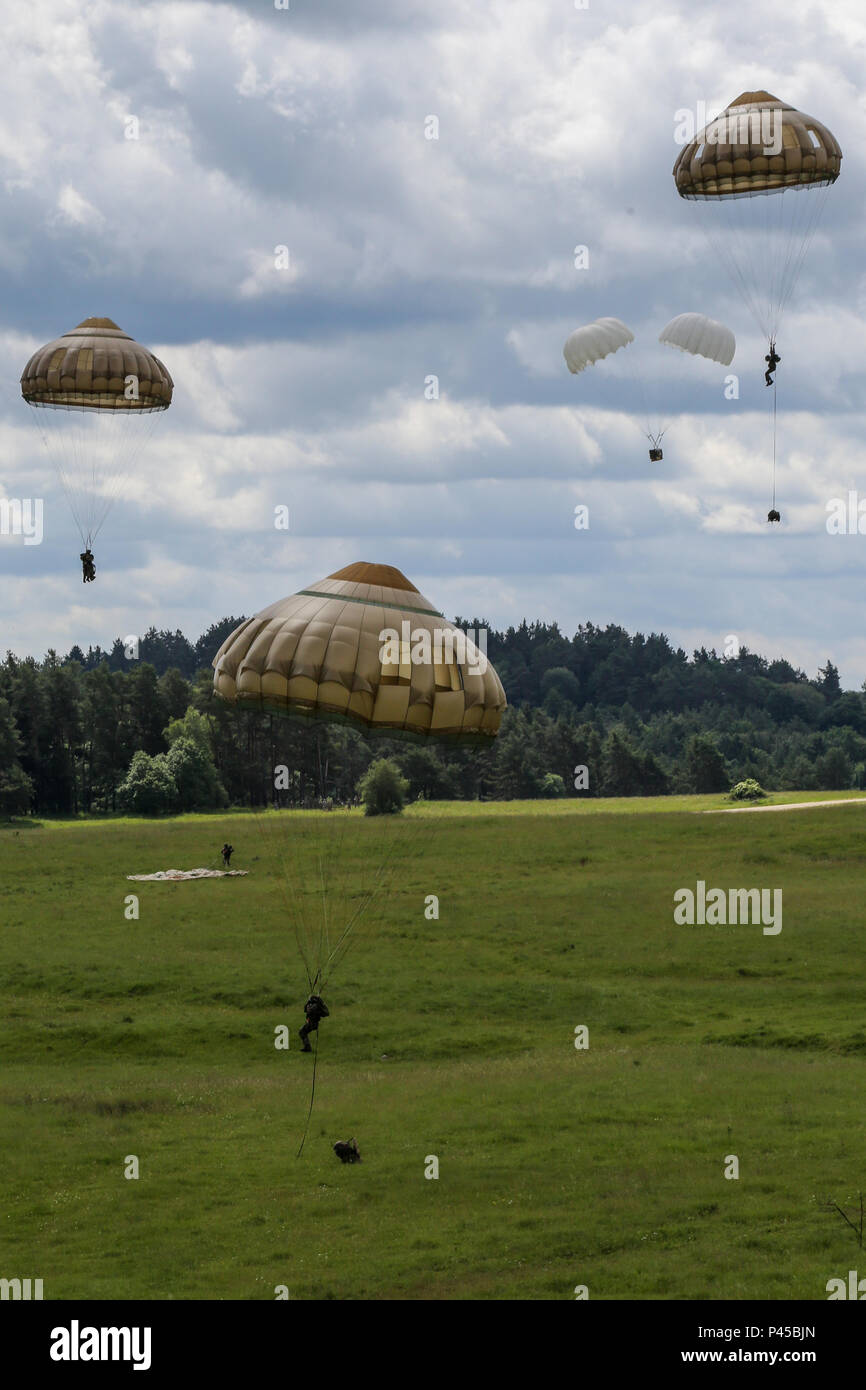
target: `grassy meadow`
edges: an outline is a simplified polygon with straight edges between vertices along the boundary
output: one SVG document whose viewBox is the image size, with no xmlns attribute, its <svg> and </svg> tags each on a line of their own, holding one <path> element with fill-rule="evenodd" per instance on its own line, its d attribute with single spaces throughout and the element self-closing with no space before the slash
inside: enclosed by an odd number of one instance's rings
<svg viewBox="0 0 866 1390">
<path fill-rule="evenodd" d="M 571 1299 L 582 1284 L 593 1299 L 826 1299 L 826 1281 L 866 1262 L 853 1233 L 825 1201 L 852 1208 L 865 1185 L 866 979 L 863 942 L 866 805 L 753 817 L 697 814 L 730 804 L 710 797 L 412 807 L 399 825 L 336 812 L 16 824 L 0 827 L 0 1130 L 2 1142 L 0 1277 L 43 1278 L 45 1298 L 272 1299 L 281 1284 L 293 1299 Z M 332 1013 L 320 1029 L 315 1105 L 302 1158 L 296 1157 L 308 1109 L 313 1058 L 300 1053 L 297 1032 L 308 987 L 295 935 L 299 901 L 313 915 L 320 882 L 315 838 L 340 817 L 339 862 L 332 876 L 334 924 L 392 843 L 387 876 L 323 993 Z M 710 886 L 783 888 L 784 928 L 675 926 L 672 894 L 700 878 Z M 127 874 L 212 865 L 225 838 L 248 878 L 130 884 Z M 331 1143 L 357 1136 L 364 1163 L 340 1166 Z M 289 1025 L 290 1050 L 275 1049 L 275 1028 Z M 589 1027 L 589 1050 L 575 1050 L 576 1026 Z M 139 1158 L 138 1180 L 123 1177 L 127 1155 Z M 139 920 L 125 918 L 128 894 L 139 896 Z M 723 1176 L 729 1154 L 739 1157 L 739 1180 Z M 438 921 L 424 916 L 427 895 L 439 897 Z M 429 1155 L 439 1159 L 439 1179 L 424 1178 Z"/>
</svg>

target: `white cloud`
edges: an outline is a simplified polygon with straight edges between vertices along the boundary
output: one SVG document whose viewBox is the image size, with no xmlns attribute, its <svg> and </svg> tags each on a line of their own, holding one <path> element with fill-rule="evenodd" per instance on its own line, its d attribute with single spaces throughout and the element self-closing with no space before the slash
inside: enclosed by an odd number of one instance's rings
<svg viewBox="0 0 866 1390">
<path fill-rule="evenodd" d="M 59 218 L 82 228 L 97 228 L 101 227 L 105 219 L 99 211 L 71 185 L 65 185 L 60 191 L 57 202 Z"/>
</svg>

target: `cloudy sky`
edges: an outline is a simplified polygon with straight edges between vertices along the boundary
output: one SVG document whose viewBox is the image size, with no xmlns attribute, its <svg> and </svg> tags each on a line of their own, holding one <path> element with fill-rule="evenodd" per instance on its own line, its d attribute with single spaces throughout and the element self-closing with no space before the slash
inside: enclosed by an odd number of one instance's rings
<svg viewBox="0 0 866 1390">
<path fill-rule="evenodd" d="M 44 541 L 0 534 L 0 647 L 38 656 L 161 626 L 195 636 L 224 615 L 250 613 L 358 558 L 398 565 L 446 614 L 485 617 L 496 627 L 531 618 L 556 619 L 569 635 L 583 620 L 667 633 L 686 647 L 723 645 L 727 634 L 814 671 L 830 655 L 850 688 L 866 679 L 866 631 L 862 619 L 866 536 L 827 534 L 827 503 L 860 487 L 866 513 L 863 185 L 866 124 L 866 12 L 852 0 L 820 7 L 736 0 L 715 5 L 559 0 L 308 0 L 228 2 L 1 0 L 7 64 L 0 99 L 0 499 L 44 499 Z M 844 163 L 780 330 L 778 496 L 783 526 L 768 528 L 771 446 L 760 334 L 671 180 L 678 110 L 720 110 L 742 91 L 763 88 L 821 119 L 842 144 Z M 81 585 L 78 536 L 66 499 L 16 384 L 30 352 L 90 315 L 109 316 L 167 363 L 176 393 L 96 542 L 97 583 Z M 737 334 L 737 356 L 728 370 L 654 347 L 662 324 L 689 309 L 723 319 Z M 624 352 L 576 378 L 566 371 L 561 347 L 571 329 L 605 314 L 624 319 L 638 337 L 630 370 Z M 643 403 L 669 423 L 662 465 L 648 462 Z M 724 399 L 726 372 L 739 375 L 739 400 Z M 289 507 L 290 530 L 275 529 L 274 507 Z M 589 530 L 574 529 L 576 505 L 589 507 Z M 575 246 L 589 248 L 589 268 L 575 268 Z"/>
</svg>

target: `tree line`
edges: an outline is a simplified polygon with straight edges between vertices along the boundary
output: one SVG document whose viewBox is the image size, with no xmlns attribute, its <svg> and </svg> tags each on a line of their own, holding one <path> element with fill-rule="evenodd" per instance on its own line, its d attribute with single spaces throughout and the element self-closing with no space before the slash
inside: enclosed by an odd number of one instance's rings
<svg viewBox="0 0 866 1390">
<path fill-rule="evenodd" d="M 51 650 L 42 661 L 8 654 L 0 670 L 0 815 L 159 812 L 271 805 L 302 806 L 353 801 L 373 758 L 387 757 L 401 770 L 410 798 L 507 799 L 567 796 L 623 796 L 725 791 L 734 783 L 752 777 L 766 789 L 840 789 L 866 786 L 866 694 L 842 690 L 837 669 L 829 659 L 814 679 L 781 659 L 770 661 L 744 648 L 729 656 L 702 648 L 689 656 L 661 634 L 630 634 L 618 625 L 582 625 L 570 639 L 554 624 L 524 622 L 499 633 L 480 620 L 455 619 L 459 627 L 488 630 L 488 656 L 501 676 L 510 703 L 497 741 L 486 747 L 366 739 L 351 727 L 291 720 L 263 711 L 232 708 L 213 695 L 210 661 L 226 635 L 243 620 L 232 617 L 215 624 L 193 644 L 180 632 L 149 630 L 135 650 L 119 639 L 109 651 L 75 646 L 63 658 Z"/>
</svg>

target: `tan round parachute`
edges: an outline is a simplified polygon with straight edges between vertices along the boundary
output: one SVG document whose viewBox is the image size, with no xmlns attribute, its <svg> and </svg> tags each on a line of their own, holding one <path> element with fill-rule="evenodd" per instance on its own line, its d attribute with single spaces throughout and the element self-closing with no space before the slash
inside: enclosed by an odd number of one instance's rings
<svg viewBox="0 0 866 1390">
<path fill-rule="evenodd" d="M 358 561 L 300 592 L 279 601 L 239 626 L 224 642 L 213 661 L 215 691 L 229 702 L 270 708 L 288 714 L 352 722 L 370 733 L 483 741 L 496 737 L 507 701 L 497 673 L 473 641 L 442 616 L 396 567 Z"/>
<path fill-rule="evenodd" d="M 71 330 L 38 350 L 29 360 L 21 376 L 22 397 L 32 406 L 92 410 L 117 410 L 144 412 L 166 410 L 171 403 L 173 384 L 170 375 L 159 359 L 125 333 L 110 318 L 88 318 Z"/>
<path fill-rule="evenodd" d="M 700 205 L 704 211 L 698 221 L 707 235 L 713 260 L 723 263 L 767 340 L 772 343 L 814 237 L 828 191 L 839 177 L 843 153 L 827 126 L 765 91 L 744 92 L 698 133 L 680 152 L 672 173 L 681 198 Z"/>
<path fill-rule="evenodd" d="M 703 209 L 698 222 L 706 233 L 714 261 L 723 263 L 766 339 L 772 344 L 815 234 L 828 192 L 840 175 L 842 152 L 838 143 L 825 125 L 765 91 L 744 92 L 698 133 L 681 151 L 672 170 L 679 196 Z"/>
<path fill-rule="evenodd" d="M 831 132 L 820 122 L 765 91 L 743 93 L 681 150 L 673 171 L 679 196 L 694 199 L 772 193 L 786 188 L 831 184 L 839 177 L 842 151 Z"/>
<path fill-rule="evenodd" d="M 34 352 L 21 375 L 21 391 L 65 492 L 83 543 L 88 551 L 153 434 L 162 413 L 172 404 L 173 381 L 161 361 L 119 328 L 111 318 L 88 318 L 70 331 Z"/>
</svg>

